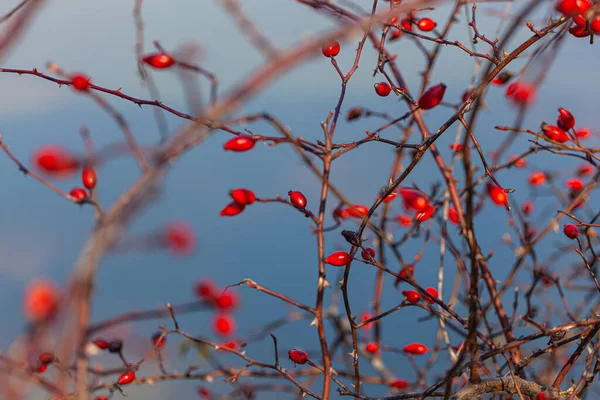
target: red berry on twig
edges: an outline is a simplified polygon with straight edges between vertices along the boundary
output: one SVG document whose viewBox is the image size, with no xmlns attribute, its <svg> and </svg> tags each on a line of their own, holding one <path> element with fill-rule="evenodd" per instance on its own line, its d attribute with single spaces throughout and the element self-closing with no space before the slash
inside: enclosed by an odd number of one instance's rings
<svg viewBox="0 0 600 400">
<path fill-rule="evenodd" d="M 175 59 L 167 53 L 163 52 L 158 52 L 160 53 L 155 53 L 147 55 L 142 57 L 142 61 L 147 64 L 157 69 L 165 69 L 170 67 L 175 64 Z"/>
<path fill-rule="evenodd" d="M 325 263 L 335 266 L 339 267 L 347 265 L 351 260 L 351 258 L 349 254 L 345 252 L 341 251 L 336 251 L 328 256 L 325 260 Z"/>
<path fill-rule="evenodd" d="M 301 350 L 296 349 L 292 349 L 288 351 L 288 356 L 289 358 L 293 363 L 302 365 L 307 363 L 308 361 L 308 354 L 305 352 Z"/>
<path fill-rule="evenodd" d="M 322 46 L 322 52 L 325 57 L 334 57 L 338 55 L 340 51 L 340 46 L 339 42 L 335 41 L 333 41 Z"/>
</svg>

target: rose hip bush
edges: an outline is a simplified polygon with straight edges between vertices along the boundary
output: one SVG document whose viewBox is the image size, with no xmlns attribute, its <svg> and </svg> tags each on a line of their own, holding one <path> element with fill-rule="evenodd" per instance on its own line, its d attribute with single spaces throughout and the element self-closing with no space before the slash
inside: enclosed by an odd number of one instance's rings
<svg viewBox="0 0 600 400">
<path fill-rule="evenodd" d="M 22 312 L 28 326 L 17 339 L 21 351 L 0 352 L 0 398 L 24 399 L 34 387 L 45 399 L 107 399 L 139 395 L 135 387 L 192 382 L 197 399 L 299 398 L 414 399 L 445 398 L 592 399 L 600 396 L 597 380 L 600 369 L 600 284 L 598 278 L 598 147 L 596 126 L 585 126 L 596 117 L 577 108 L 577 103 L 595 104 L 597 97 L 583 98 L 567 89 L 580 78 L 596 93 L 600 86 L 597 76 L 582 76 L 574 59 L 559 83 L 548 78 L 554 64 L 564 62 L 564 52 L 575 48 L 583 58 L 599 59 L 594 41 L 600 33 L 600 0 L 506 1 L 364 0 L 360 1 L 284 0 L 333 22 L 329 28 L 284 48 L 249 16 L 250 1 L 223 0 L 221 5 L 247 40 L 238 46 L 253 46 L 265 61 L 237 84 L 191 60 L 187 51 L 169 49 L 156 37 L 152 49 L 144 46 L 153 29 L 143 23 L 144 1 L 135 0 L 133 6 L 136 47 L 133 56 L 148 97 L 136 97 L 92 78 L 95 70 L 69 71 L 56 59 L 39 69 L 26 65 L 1 67 L 0 74 L 71 88 L 73 97 L 88 98 L 115 121 L 121 141 L 102 147 L 95 145 L 93 131 L 81 126 L 81 152 L 70 150 L 48 135 L 38 137 L 35 151 L 25 156 L 9 142 L 8 131 L 0 143 L 7 164 L 47 190 L 49 198 L 72 202 L 72 209 L 93 209 L 94 225 L 63 286 L 46 277 L 34 276 L 23 289 Z M 211 277 L 210 269 L 180 284 L 191 300 L 139 310 L 124 304 L 119 313 L 103 320 L 94 316 L 94 305 L 104 300 L 94 291 L 100 271 L 125 252 L 165 251 L 173 260 L 156 279 L 167 281 L 178 260 L 203 252 L 201 242 L 216 227 L 198 227 L 184 219 L 167 221 L 146 232 L 134 233 L 128 229 L 151 204 L 160 207 L 160 192 L 170 178 L 166 173 L 187 154 L 205 146 L 222 161 L 212 168 L 229 169 L 234 157 L 245 157 L 247 170 L 271 160 L 251 157 L 261 146 L 274 153 L 286 146 L 298 156 L 271 170 L 304 168 L 314 177 L 318 190 L 292 182 L 288 188 L 269 187 L 270 176 L 260 176 L 261 188 L 231 182 L 220 210 L 197 206 L 194 214 L 211 213 L 232 224 L 254 213 L 285 207 L 287 212 L 278 224 L 302 224 L 312 236 L 309 247 L 290 242 L 283 250 L 259 240 L 259 236 L 240 237 L 228 232 L 227 251 L 244 256 L 241 244 L 259 249 L 262 260 L 275 259 L 283 279 L 268 287 L 257 279 L 254 262 L 247 263 L 244 275 L 224 284 Z M 320 73 L 339 84 L 336 100 L 310 123 L 314 130 L 301 135 L 268 109 L 250 114 L 245 108 L 249 101 L 306 61 L 326 60 Z M 189 88 L 197 80 L 208 89 L 204 106 L 192 114 L 157 99 L 161 88 L 154 77 L 175 72 Z M 1 17 L 0 56 L 3 63 L 36 13 L 43 13 L 43 0 L 24 0 Z M 108 203 L 98 194 L 112 182 L 102 171 L 119 155 L 136 162 L 136 180 Z M 133 130 L 121 110 L 127 104 L 154 110 L 158 137 Z M 288 309 L 242 306 L 249 291 Z M 298 288 L 307 298 L 285 291 L 308 269 L 315 285 Z M 364 180 L 359 172 L 338 173 L 385 162 L 387 170 Z M 388 157 L 374 160 L 360 153 L 374 146 L 386 147 Z M 422 66 L 415 72 L 416 60 L 404 58 L 399 45 L 422 55 Z M 184 124 L 170 133 L 164 123 L 165 114 Z M 446 52 L 453 52 L 461 67 L 444 64 Z M 310 266 L 297 261 L 298 252 L 314 255 Z M 310 327 L 310 335 L 292 333 L 301 324 Z M 136 326 L 139 320 L 155 324 L 150 332 Z M 203 333 L 184 316 L 196 314 Z M 189 181 L 186 190 L 212 192 Z M 197 350 L 197 360 L 186 357 L 189 349 Z M 260 234 L 262 224 L 258 218 L 253 229 Z M 135 333 L 118 333 L 125 324 Z"/>
</svg>

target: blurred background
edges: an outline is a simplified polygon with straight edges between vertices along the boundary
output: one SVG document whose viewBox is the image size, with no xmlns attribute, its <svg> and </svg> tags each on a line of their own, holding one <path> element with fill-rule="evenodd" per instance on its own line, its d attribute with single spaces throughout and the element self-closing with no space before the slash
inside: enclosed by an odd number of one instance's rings
<svg viewBox="0 0 600 400">
<path fill-rule="evenodd" d="M 313 306 L 317 279 L 317 245 L 308 220 L 291 208 L 278 204 L 254 204 L 235 218 L 221 218 L 218 213 L 229 201 L 228 190 L 238 187 L 250 188 L 260 197 L 286 196 L 288 190 L 301 190 L 308 198 L 308 209 L 317 209 L 320 184 L 287 144 L 271 147 L 259 143 L 251 152 L 236 154 L 221 149 L 229 134 L 218 131 L 203 144 L 182 157 L 170 170 L 160 197 L 128 229 L 131 234 L 153 231 L 173 219 L 186 220 L 198 234 L 198 245 L 192 256 L 178 259 L 162 249 L 108 255 L 97 274 L 92 320 L 97 321 L 131 310 L 141 310 L 194 300 L 193 283 L 208 276 L 223 287 L 247 278 Z M 21 303 L 27 281 L 40 276 L 50 277 L 62 286 L 67 282 L 75 260 L 94 223 L 92 207 L 78 207 L 21 174 L 8 158 L 0 155 L 0 316 L 0 352 L 7 352 L 26 326 Z M 48 1 L 24 36 L 0 67 L 46 70 L 45 64 L 53 61 L 67 71 L 88 73 L 94 84 L 143 98 L 150 98 L 138 75 L 135 51 L 134 1 L 112 0 L 91 3 L 67 0 Z M 28 165 L 32 153 L 43 144 L 58 143 L 81 155 L 84 149 L 79 133 L 80 126 L 87 125 L 97 148 L 122 139 L 122 133 L 111 118 L 84 95 L 35 77 L 0 73 L 0 135 L 16 156 Z M 144 0 L 142 14 L 145 25 L 145 49 L 153 52 L 152 40 L 158 40 L 169 52 L 193 43 L 202 50 L 195 62 L 217 75 L 221 95 L 265 62 L 217 1 Z M 316 53 L 313 60 L 288 73 L 247 104 L 238 114 L 268 111 L 289 126 L 293 134 L 314 141 L 323 137 L 320 123 L 336 105 L 340 90 L 339 77 L 327 59 Z M 597 101 L 599 51 L 586 40 L 568 36 L 539 91 L 538 100 L 526 117 L 523 127 L 538 130 L 541 122 L 555 120 L 557 107 L 566 107 L 575 114 L 578 126 L 598 129 Z M 337 26 L 335 20 L 293 1 L 271 0 L 242 0 L 242 9 L 278 48 L 286 49 Z M 368 143 L 340 158 L 333 166 L 332 180 L 352 202 L 370 205 L 388 180 L 395 150 L 383 143 Z M 529 158 L 527 170 L 505 170 L 496 176 L 506 186 L 517 190 L 510 198 L 517 206 L 527 199 L 537 200 L 533 219 L 541 230 L 560 206 L 548 187 L 533 192 L 527 185 L 528 172 L 535 169 L 557 169 L 556 185 L 572 175 L 579 162 L 569 157 L 557 158 L 542 152 Z M 398 117 L 408 110 L 394 95 L 382 99 L 375 94 L 372 85 L 383 78 L 371 76 L 378 56 L 367 43 L 359 69 L 350 82 L 343 110 L 359 105 Z M 475 220 L 484 254 L 494 251 L 490 266 L 497 279 L 502 280 L 514 260 L 513 250 L 501 242 L 503 233 L 509 232 L 506 209 L 488 203 Z M 384 319 L 383 343 L 399 348 L 410 342 L 433 343 L 437 326 L 436 320 L 419 321 L 425 311 L 408 307 Z M 444 101 L 457 104 L 472 80 L 475 60 L 456 47 L 443 48 L 432 77 L 432 84 L 443 82 L 448 86 Z M 495 125 L 513 125 L 517 112 L 505 101 L 503 87 L 490 87 L 475 133 L 487 155 L 505 138 L 505 132 L 494 130 Z M 239 336 L 247 336 L 290 311 L 275 299 L 246 288 L 240 288 L 241 306 L 236 315 Z M 98 196 L 105 209 L 140 175 L 133 159 L 119 157 L 105 164 L 99 171 Z M 214 382 L 174 381 L 126 388 L 126 393 L 131 399 L 191 398 L 200 384 L 217 393 L 228 393 L 232 386 L 216 378 Z M 152 109 L 108 96 L 103 96 L 123 114 L 139 142 L 149 145 L 157 144 L 159 135 Z M 320 361 L 316 329 L 305 319 L 275 330 L 283 360 L 288 348 L 303 348 Z M 125 353 L 136 359 L 151 348 L 150 338 L 160 324 L 171 325 L 168 319 L 123 325 L 104 335 L 125 338 Z M 398 64 L 411 91 L 419 92 L 425 60 L 413 41 L 405 37 L 387 47 L 398 56 Z M 526 2 L 518 0 L 508 7 L 503 3 L 482 3 L 478 9 L 478 28 L 493 39 Z M 349 289 L 354 313 L 369 309 L 375 278 L 374 268 L 356 262 L 352 270 Z M 153 72 L 163 102 L 183 112 L 192 112 L 174 72 Z M 439 259 L 439 226 L 414 272 L 422 286 L 437 286 Z M 371 118 L 349 123 L 341 121 L 334 138 L 336 143 L 357 141 L 383 123 Z M 189 365 L 203 362 L 195 352 L 179 355 L 180 338 L 170 336 L 164 353 L 167 371 L 182 371 Z M 425 156 L 406 182 L 428 191 L 441 176 L 430 155 Z M 183 330 L 215 338 L 209 326 L 212 313 L 202 312 L 179 317 Z M 415 381 L 415 371 L 404 355 L 383 353 L 385 364 L 401 378 Z M 248 356 L 273 363 L 272 343 L 268 335 L 247 347 Z M 346 221 L 341 228 L 326 234 L 326 253 L 349 248 L 338 232 L 357 227 L 356 221 Z M 432 132 L 455 112 L 449 107 L 439 107 L 424 114 Z M 351 67 L 359 38 L 344 43 L 337 61 L 344 72 Z M 469 43 L 468 19 L 463 11 L 447 39 Z M 382 309 L 393 307 L 404 298 L 386 276 Z M 539 247 L 540 264 L 564 238 L 560 233 L 549 235 Z M 552 14 L 552 2 L 544 2 L 530 20 L 541 28 Z M 408 241 L 400 250 L 409 262 L 419 252 L 423 237 Z M 438 141 L 447 162 L 451 161 L 448 145 L 455 140 L 456 125 Z M 450 290 L 457 269 L 451 256 L 445 258 L 445 287 Z M 446 20 L 449 6 L 418 14 L 431 17 L 441 26 Z M 278 136 L 268 125 L 259 123 L 246 126 L 256 134 Z M 329 295 L 338 291 L 336 268 L 328 266 Z M 519 138 L 508 154 L 519 154 L 528 148 L 527 136 Z M 170 133 L 188 123 L 165 113 Z M 531 34 L 525 26 L 504 50 L 508 51 Z M 119 365 L 117 358 L 103 355 L 92 359 L 106 367 Z M 161 374 L 156 364 L 149 363 L 140 368 L 139 376 Z M 444 352 L 433 371 L 441 375 L 451 364 Z M 371 396 L 389 395 L 386 389 L 365 384 L 365 393 Z M 515 73 L 526 63 L 529 52 L 506 69 Z M 18 4 L 17 0 L 2 0 L 0 15 Z M 553 324 L 565 322 L 565 315 L 539 316 Z M 66 190 L 78 184 L 78 177 L 56 183 Z M 209 91 L 205 78 L 197 77 L 205 102 Z M 578 260 L 573 251 L 560 260 L 562 267 Z M 242 366 L 236 357 L 219 355 L 227 365 Z M 259 393 L 258 399 L 278 399 L 288 394 Z M 531 279 L 531 267 L 519 280 L 524 290 Z M 397 141 L 400 131 L 390 129 L 382 136 Z M 392 222 L 395 237 L 400 237 L 406 229 Z M 549 290 L 547 301 L 560 303 L 555 290 Z M 567 299 L 576 305 L 581 295 L 567 292 Z M 370 10 L 371 0 L 355 0 L 363 9 Z M 450 227 L 452 238 L 464 248 L 454 226 Z M 399 201 L 393 205 L 391 216 L 403 212 Z M 531 328 L 519 328 L 516 335 L 531 333 Z M 511 310 L 513 293 L 503 299 Z M 365 361 L 363 374 L 374 374 Z M 336 204 L 332 196 L 327 219 Z M 477 44 L 479 51 L 489 51 L 485 44 Z M 416 132 L 409 142 L 416 143 L 420 138 Z M 396 271 L 400 267 L 391 261 L 389 268 Z M 31 398 L 46 398 L 41 394 L 31 393 Z M 594 146 L 596 135 L 585 144 Z M 344 368 L 340 358 L 333 365 Z M 450 336 L 458 345 L 460 336 Z M 467 315 L 460 304 L 457 312 Z"/>
</svg>

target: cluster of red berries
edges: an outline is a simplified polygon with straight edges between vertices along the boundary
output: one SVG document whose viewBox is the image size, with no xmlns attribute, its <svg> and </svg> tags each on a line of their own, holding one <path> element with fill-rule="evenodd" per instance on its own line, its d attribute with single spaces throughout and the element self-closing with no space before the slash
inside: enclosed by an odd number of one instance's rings
<svg viewBox="0 0 600 400">
<path fill-rule="evenodd" d="M 569 32 L 574 36 L 580 38 L 584 38 L 593 34 L 598 36 L 600 33 L 600 14 L 596 12 L 592 7 L 593 3 L 591 0 L 559 0 L 556 4 L 556 10 L 568 17 L 572 17 L 574 25 L 570 28 Z"/>
<path fill-rule="evenodd" d="M 406 290 L 401 292 L 405 297 L 406 301 L 413 303 L 417 303 L 421 301 L 421 295 L 418 291 L 414 290 Z M 426 293 L 425 298 L 429 303 L 433 304 L 438 297 L 438 292 L 435 288 L 431 287 L 427 287 L 425 290 Z"/>
<path fill-rule="evenodd" d="M 214 282 L 208 279 L 204 279 L 197 282 L 194 287 L 194 291 L 197 297 L 214 308 L 216 312 L 212 322 L 212 326 L 215 333 L 220 336 L 231 336 L 235 333 L 236 327 L 235 320 L 231 314 L 239 305 L 239 299 L 236 293 L 231 290 L 224 291 L 220 290 Z M 234 343 L 233 347 L 236 347 Z"/>
<path fill-rule="evenodd" d="M 230 191 L 229 194 L 232 199 L 232 201 L 223 208 L 220 213 L 221 216 L 226 216 L 228 217 L 237 215 L 244 211 L 245 207 L 252 204 L 256 201 L 256 196 L 251 190 L 243 188 L 238 188 Z"/>
</svg>

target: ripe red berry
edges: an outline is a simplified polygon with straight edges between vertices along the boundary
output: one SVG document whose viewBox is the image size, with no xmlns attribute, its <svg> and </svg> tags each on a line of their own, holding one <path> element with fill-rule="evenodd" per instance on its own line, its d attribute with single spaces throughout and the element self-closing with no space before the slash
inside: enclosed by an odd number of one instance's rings
<svg viewBox="0 0 600 400">
<path fill-rule="evenodd" d="M 337 41 L 333 41 L 333 42 L 325 44 L 322 47 L 322 52 L 325 57 L 334 57 L 338 55 L 340 51 L 340 45 Z"/>
<path fill-rule="evenodd" d="M 46 365 L 51 363 L 54 362 L 55 358 L 54 354 L 49 352 L 43 352 L 45 353 L 41 353 L 38 358 L 41 363 Z"/>
<path fill-rule="evenodd" d="M 587 30 L 585 26 L 578 26 L 576 25 L 569 29 L 569 33 L 575 37 L 580 38 L 584 38 L 590 36 L 590 32 Z"/>
<path fill-rule="evenodd" d="M 599 35 L 600 33 L 600 14 L 592 18 L 589 23 L 589 28 L 595 35 Z"/>
<path fill-rule="evenodd" d="M 90 167 L 84 167 L 82 173 L 82 182 L 85 187 L 90 190 L 91 190 L 96 186 L 97 180 L 97 176 L 95 171 L 94 168 Z"/>
<path fill-rule="evenodd" d="M 403 34 L 404 33 L 400 30 L 394 28 L 389 39 L 391 41 L 395 41 L 401 38 Z"/>
<path fill-rule="evenodd" d="M 579 139 L 581 140 L 589 138 L 591 135 L 591 130 L 588 128 L 581 128 L 575 131 L 575 136 Z"/>
<path fill-rule="evenodd" d="M 428 110 L 433 108 L 440 104 L 444 96 L 446 88 L 446 84 L 441 83 L 440 84 L 433 86 L 426 90 L 418 101 L 418 105 L 421 109 Z"/>
<path fill-rule="evenodd" d="M 583 188 L 584 184 L 582 180 L 578 178 L 574 177 L 569 179 L 565 182 L 565 185 L 569 188 L 573 190 L 580 190 Z"/>
<path fill-rule="evenodd" d="M 361 251 L 361 257 L 365 260 L 367 260 L 374 259 L 376 254 L 375 250 L 372 248 L 368 247 Z"/>
<path fill-rule="evenodd" d="M 424 345 L 420 343 L 412 343 L 405 346 L 404 347 L 404 352 L 415 355 L 422 355 L 427 353 L 428 352 L 428 348 Z"/>
<path fill-rule="evenodd" d="M 298 191 L 293 191 L 291 190 L 287 192 L 291 203 L 294 207 L 300 210 L 305 210 L 307 204 L 307 200 L 305 196 L 300 192 Z"/>
<path fill-rule="evenodd" d="M 166 336 L 161 339 L 162 333 L 163 332 L 155 332 L 151 338 L 153 346 L 159 349 L 162 349 L 164 346 L 166 342 Z"/>
<path fill-rule="evenodd" d="M 421 296 L 420 293 L 414 290 L 404 290 L 406 291 L 402 291 L 402 293 L 405 297 L 408 302 L 413 303 L 417 303 L 421 300 Z"/>
<path fill-rule="evenodd" d="M 409 216 L 405 214 L 400 214 L 395 217 L 395 218 L 397 222 L 401 225 L 405 227 L 410 227 L 412 224 L 412 218 Z"/>
<path fill-rule="evenodd" d="M 505 95 L 513 104 L 520 106 L 524 106 L 533 103 L 536 97 L 536 92 L 535 87 L 531 83 L 524 81 L 517 81 L 512 83 L 507 87 Z"/>
<path fill-rule="evenodd" d="M 92 342 L 96 347 L 97 347 L 102 350 L 105 350 L 109 348 L 109 342 L 105 341 L 107 340 L 99 339 L 97 339 Z"/>
<path fill-rule="evenodd" d="M 408 381 L 403 379 L 395 379 L 388 384 L 389 386 L 390 387 L 396 389 L 404 389 L 408 387 Z"/>
<path fill-rule="evenodd" d="M 240 152 L 248 151 L 254 147 L 256 143 L 256 140 L 249 136 L 243 135 L 239 135 L 227 141 L 224 145 L 224 149 L 229 151 Z"/>
<path fill-rule="evenodd" d="M 594 168 L 592 165 L 585 163 L 587 164 L 582 164 L 577 170 L 577 174 L 580 176 L 585 176 L 589 175 L 593 173 Z"/>
<path fill-rule="evenodd" d="M 496 85 L 497 86 L 501 86 L 505 84 L 513 77 L 513 76 L 512 72 L 504 71 L 499 74 L 492 80 L 492 84 Z"/>
<path fill-rule="evenodd" d="M 561 107 L 561 108 L 558 109 L 559 113 L 559 115 L 557 119 L 557 126 L 564 130 L 568 130 L 574 127 L 576 122 L 574 117 L 571 112 Z"/>
<path fill-rule="evenodd" d="M 220 211 L 220 215 L 223 216 L 235 216 L 239 214 L 245 209 L 245 205 L 243 205 L 235 201 L 233 201 L 227 205 Z"/>
<path fill-rule="evenodd" d="M 109 399 L 105 396 L 98 396 L 93 400 L 107 400 Z"/>
<path fill-rule="evenodd" d="M 160 53 L 155 53 L 147 55 L 142 57 L 142 61 L 147 64 L 157 69 L 165 69 L 171 67 L 175 62 L 174 58 L 168 54 L 163 52 L 158 52 Z"/>
<path fill-rule="evenodd" d="M 361 323 L 367 321 L 372 318 L 372 317 L 371 313 L 367 311 L 362 311 L 360 317 Z M 372 322 L 370 322 L 364 325 L 363 324 L 363 328 L 370 329 L 372 325 Z"/>
<path fill-rule="evenodd" d="M 461 143 L 453 143 L 449 145 L 449 149 L 457 153 L 463 152 L 462 151 L 464 147 L 465 146 Z"/>
<path fill-rule="evenodd" d="M 386 97 L 390 94 L 392 89 L 390 85 L 386 82 L 379 82 L 374 85 L 375 90 L 378 95 L 382 97 Z"/>
<path fill-rule="evenodd" d="M 533 186 L 539 186 L 545 183 L 546 181 L 546 176 L 543 172 L 539 171 L 535 171 L 530 174 L 530 175 L 528 179 L 529 184 Z"/>
<path fill-rule="evenodd" d="M 573 224 L 565 224 L 565 225 L 563 229 L 563 233 L 570 239 L 574 239 L 578 237 L 579 235 L 579 231 L 577 226 Z"/>
<path fill-rule="evenodd" d="M 82 74 L 76 74 L 71 77 L 71 84 L 74 89 L 78 91 L 85 91 L 89 89 L 90 85 L 90 78 Z"/>
<path fill-rule="evenodd" d="M 556 10 L 568 16 L 578 14 L 582 14 L 589 9 L 592 4 L 590 0 L 559 0 L 556 5 Z"/>
<path fill-rule="evenodd" d="M 349 216 L 357 218 L 363 218 L 368 213 L 369 209 L 369 208 L 363 205 L 353 204 L 352 206 L 345 209 L 345 210 Z"/>
<path fill-rule="evenodd" d="M 82 203 L 88 196 L 87 191 L 86 193 L 85 189 L 78 187 L 74 187 L 69 193 L 69 195 L 78 203 Z"/>
<path fill-rule="evenodd" d="M 45 364 L 40 364 L 36 371 L 34 372 L 40 373 L 44 373 L 47 369 L 47 365 Z"/>
<path fill-rule="evenodd" d="M 435 288 L 431 287 L 427 287 L 425 290 L 429 296 L 426 295 L 425 297 L 428 302 L 432 304 L 436 302 L 432 299 L 438 299 L 438 292 Z"/>
<path fill-rule="evenodd" d="M 551 399 L 550 395 L 545 392 L 541 392 L 536 395 L 536 400 L 549 400 Z"/>
<path fill-rule="evenodd" d="M 585 16 L 580 14 L 579 15 L 575 15 L 573 18 L 573 21 L 576 25 L 581 26 L 585 26 L 587 22 L 587 20 Z"/>
<path fill-rule="evenodd" d="M 238 305 L 238 300 L 237 295 L 233 292 L 229 291 L 224 293 L 223 293 L 218 296 L 214 299 L 216 307 L 220 308 L 222 310 L 230 310 L 235 309 Z"/>
<path fill-rule="evenodd" d="M 365 348 L 366 352 L 370 353 L 374 353 L 378 351 L 378 346 L 377 344 L 373 342 L 370 342 L 366 344 Z"/>
<path fill-rule="evenodd" d="M 241 205 L 248 205 L 253 204 L 256 200 L 256 196 L 251 190 L 242 188 L 237 188 L 239 189 L 234 189 L 230 191 L 230 195 L 235 202 Z"/>
<path fill-rule="evenodd" d="M 410 188 L 398 188 L 398 194 L 400 194 L 403 200 L 403 205 L 407 210 L 426 211 L 430 206 L 428 198 L 424 193 L 416 189 Z"/>
<path fill-rule="evenodd" d="M 205 301 L 214 299 L 216 296 L 217 286 L 213 281 L 209 280 L 199 280 L 194 287 L 194 291 L 197 296 Z"/>
<path fill-rule="evenodd" d="M 557 141 L 555 142 L 563 143 L 569 140 L 568 134 L 562 129 L 557 126 L 553 125 L 543 124 L 542 130 L 546 136 L 552 140 Z"/>
<path fill-rule="evenodd" d="M 135 372 L 133 371 L 129 371 L 124 373 L 118 378 L 118 384 L 123 385 L 131 383 L 135 378 Z"/>
<path fill-rule="evenodd" d="M 415 219 L 420 222 L 423 222 L 429 219 L 435 212 L 435 208 L 433 205 L 429 205 L 425 210 L 417 212 L 415 215 Z"/>
<path fill-rule="evenodd" d="M 305 352 L 301 350 L 296 349 L 292 349 L 288 351 L 288 356 L 289 358 L 293 363 L 302 365 L 307 363 L 308 361 L 308 354 Z"/>
<path fill-rule="evenodd" d="M 522 210 L 525 215 L 530 215 L 533 211 L 534 207 L 534 203 L 530 200 L 526 200 L 523 204 L 522 206 Z"/>
<path fill-rule="evenodd" d="M 387 203 L 394 200 L 397 196 L 397 192 L 395 191 L 393 191 L 393 192 L 386 196 L 382 201 L 382 202 Z M 378 199 L 381 196 L 377 196 Z"/>
<path fill-rule="evenodd" d="M 511 155 L 508 159 L 509 162 L 514 162 L 514 164 L 513 165 L 518 168 L 524 168 L 526 164 L 525 158 L 517 158 L 517 156 L 515 155 Z"/>
<path fill-rule="evenodd" d="M 469 99 L 473 92 L 473 89 L 469 89 L 464 91 L 461 97 L 461 101 L 464 103 Z"/>
<path fill-rule="evenodd" d="M 498 205 L 506 205 L 508 202 L 508 197 L 505 191 L 499 186 L 488 181 L 487 187 L 488 195 L 493 202 Z"/>
<path fill-rule="evenodd" d="M 217 314 L 213 320 L 213 331 L 220 336 L 230 336 L 234 334 L 236 328 L 235 321 L 230 315 L 224 314 Z"/>
<path fill-rule="evenodd" d="M 414 275 L 414 266 L 412 265 L 407 265 L 407 266 L 401 269 L 399 273 L 399 276 L 406 279 L 413 279 Z M 397 278 L 396 283 L 398 283 L 401 281 L 398 279 Z"/>
<path fill-rule="evenodd" d="M 400 21 L 400 23 L 401 27 L 406 30 L 411 31 L 412 31 L 412 24 L 413 22 L 411 18 L 405 18 Z"/>
<path fill-rule="evenodd" d="M 427 31 L 425 32 L 431 31 L 437 26 L 436 22 L 429 18 L 421 18 L 417 23 L 417 27 L 422 31 Z"/>
<path fill-rule="evenodd" d="M 458 213 L 457 212 L 455 207 L 453 206 L 452 205 L 449 209 L 448 216 L 449 220 L 454 224 L 458 225 L 459 223 Z"/>
<path fill-rule="evenodd" d="M 196 240 L 194 232 L 188 224 L 182 221 L 175 221 L 177 222 L 172 222 L 166 225 L 164 231 L 166 245 L 174 255 L 189 255 L 193 250 L 195 246 Z"/>
<path fill-rule="evenodd" d="M 40 170 L 47 174 L 57 177 L 67 177 L 73 174 L 79 166 L 79 162 L 73 154 L 61 147 L 56 145 L 47 145 L 37 150 L 33 156 L 33 161 Z"/>
<path fill-rule="evenodd" d="M 339 267 L 347 265 L 351 260 L 351 258 L 349 254 L 345 252 L 341 251 L 336 251 L 328 256 L 325 260 L 325 263 L 335 266 Z"/>
</svg>

